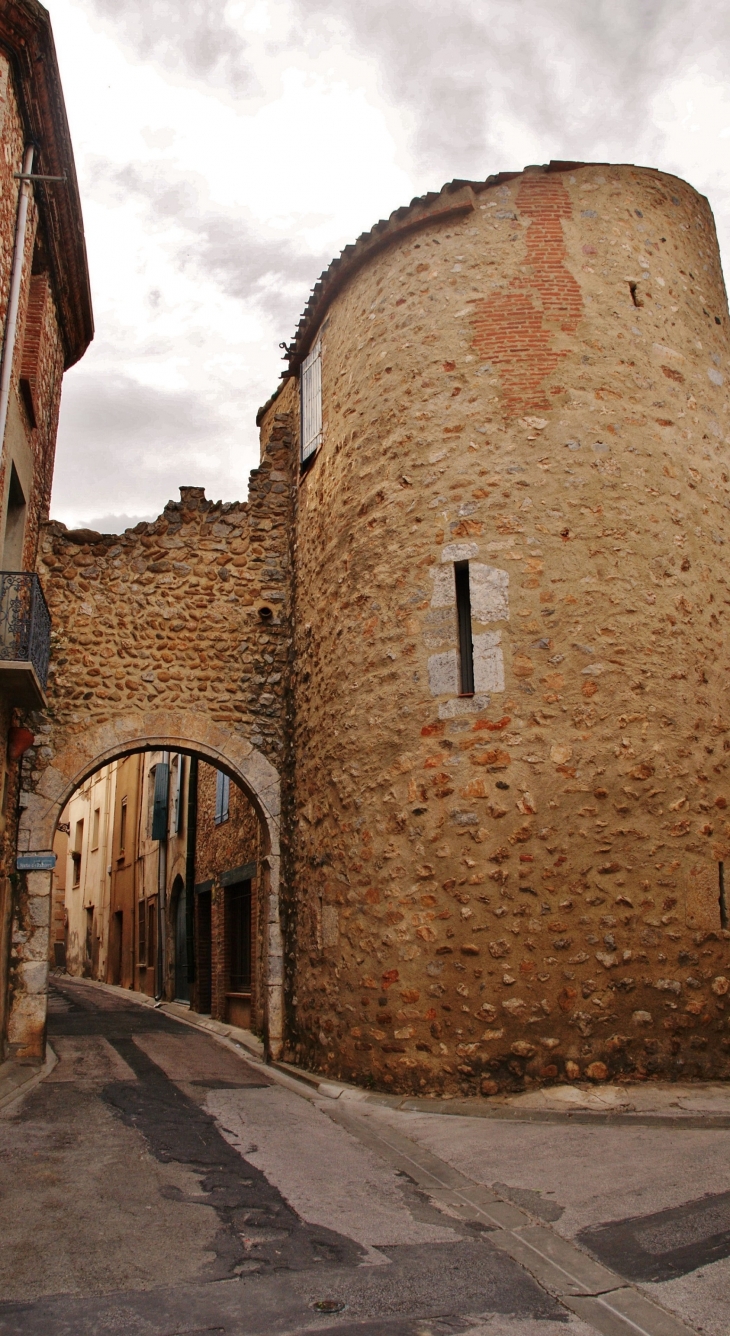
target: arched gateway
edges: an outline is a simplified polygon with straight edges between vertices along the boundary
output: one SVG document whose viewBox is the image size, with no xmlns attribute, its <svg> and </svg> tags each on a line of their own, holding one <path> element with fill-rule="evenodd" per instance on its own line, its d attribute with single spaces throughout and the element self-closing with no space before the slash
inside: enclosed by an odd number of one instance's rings
<svg viewBox="0 0 730 1336">
<path fill-rule="evenodd" d="M 260 922 L 264 928 L 262 969 L 263 1021 L 268 1052 L 278 1057 L 282 1046 L 282 944 L 279 909 L 280 771 L 284 752 L 284 696 L 288 647 L 289 444 L 283 417 L 265 439 L 260 467 L 251 474 L 248 503 L 211 503 L 200 488 L 181 488 L 181 502 L 169 502 L 160 518 L 117 537 L 49 524 L 42 535 L 38 567 L 51 614 L 53 637 L 47 709 L 28 717 L 36 736 L 23 761 L 18 854 L 50 852 L 61 812 L 76 788 L 104 765 L 135 752 L 161 750 L 198 756 L 237 782 L 254 808 L 261 826 Z M 7 1034 L 9 1052 L 21 1060 L 38 1060 L 44 1049 L 52 872 L 23 869 L 20 859 L 12 927 Z"/>
<path fill-rule="evenodd" d="M 55 756 L 52 763 L 43 772 L 21 818 L 19 852 L 50 852 L 59 817 L 72 794 L 92 773 L 111 761 L 134 752 L 166 750 L 196 755 L 230 776 L 243 789 L 259 817 L 264 838 L 262 862 L 264 915 L 264 1013 L 268 1049 L 274 1057 L 280 1053 L 282 1038 L 282 944 L 279 913 L 280 811 L 280 782 L 277 770 L 251 743 L 196 711 L 151 711 L 121 715 L 79 734 Z M 8 1030 L 8 1039 L 14 1053 L 23 1057 L 41 1056 L 45 1024 L 49 919 L 52 873 L 48 871 L 27 871 L 23 921 L 15 929 L 13 945 L 15 983 Z"/>
</svg>

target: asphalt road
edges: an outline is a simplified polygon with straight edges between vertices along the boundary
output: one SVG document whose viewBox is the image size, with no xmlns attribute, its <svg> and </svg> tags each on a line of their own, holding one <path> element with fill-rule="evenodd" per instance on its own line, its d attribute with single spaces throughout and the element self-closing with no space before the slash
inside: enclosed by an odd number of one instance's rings
<svg viewBox="0 0 730 1336">
<path fill-rule="evenodd" d="M 0 1115 L 0 1333 L 4 1336 L 189 1336 L 216 1331 L 227 1336 L 326 1332 L 354 1336 L 588 1336 L 597 1330 L 673 1336 L 694 1327 L 693 1314 L 670 1304 L 690 1325 L 680 1325 L 663 1309 L 635 1309 L 652 1286 L 702 1273 L 730 1255 L 730 1186 L 683 1206 L 650 1199 L 648 1212 L 584 1211 L 565 1229 L 567 1188 L 546 1185 L 547 1163 L 524 1169 L 526 1150 L 560 1163 L 562 1131 L 448 1118 L 357 1108 L 338 1112 L 272 1082 L 262 1064 L 248 1062 L 210 1036 L 140 1004 L 81 982 L 55 979 L 48 1036 L 60 1061 L 49 1077 Z M 564 1249 L 582 1249 L 618 1274 L 602 1283 L 615 1300 L 563 1299 L 560 1287 L 505 1242 L 493 1224 L 511 1220 L 516 1229 L 540 1225 Z M 486 1207 L 464 1207 L 457 1184 L 491 1184 Z M 450 1163 L 460 1175 L 439 1196 L 428 1185 Z M 515 1139 L 523 1139 L 522 1173 L 514 1170 Z M 575 1294 L 599 1294 L 602 1273 Z M 629 1326 L 615 1316 L 629 1305 Z M 716 1331 L 711 1312 L 703 1330 Z"/>
</svg>

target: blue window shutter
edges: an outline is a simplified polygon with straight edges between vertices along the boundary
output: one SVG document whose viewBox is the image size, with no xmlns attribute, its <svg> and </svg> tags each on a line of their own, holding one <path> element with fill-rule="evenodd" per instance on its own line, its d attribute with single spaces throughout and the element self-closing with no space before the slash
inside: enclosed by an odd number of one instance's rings
<svg viewBox="0 0 730 1336">
<path fill-rule="evenodd" d="M 215 824 L 220 824 L 227 820 L 229 816 L 229 802 L 230 782 L 229 777 L 219 770 L 216 776 L 216 793 Z"/>
<path fill-rule="evenodd" d="M 160 762 L 155 768 L 155 782 L 153 806 L 153 817 L 151 839 L 156 840 L 163 840 L 167 839 L 168 811 L 169 765 Z"/>
</svg>

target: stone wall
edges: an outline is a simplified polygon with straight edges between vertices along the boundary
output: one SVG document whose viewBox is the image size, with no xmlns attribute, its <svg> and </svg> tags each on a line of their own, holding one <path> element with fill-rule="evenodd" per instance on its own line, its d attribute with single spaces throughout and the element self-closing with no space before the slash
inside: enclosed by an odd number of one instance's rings
<svg viewBox="0 0 730 1336">
<path fill-rule="evenodd" d="M 228 820 L 215 825 L 216 795 L 216 772 L 211 766 L 201 765 L 199 769 L 195 884 L 211 882 L 212 970 L 212 1017 L 223 1021 L 228 1020 L 226 998 L 229 967 L 226 938 L 225 907 L 225 886 L 221 879 L 223 874 L 250 863 L 259 864 L 261 852 L 261 827 L 255 812 L 242 790 L 232 783 L 230 787 Z M 262 1026 L 259 983 L 263 968 L 263 925 L 258 914 L 259 874 L 251 878 L 252 904 L 252 961 L 251 1016 L 252 1029 L 260 1030 Z"/>
<path fill-rule="evenodd" d="M 339 288 L 322 323 L 324 444 L 297 491 L 293 747 L 296 823 L 292 823 L 290 953 L 292 1055 L 321 1070 L 391 1089 L 493 1091 L 534 1081 L 730 1074 L 727 1004 L 730 944 L 719 900 L 719 867 L 730 855 L 725 620 L 730 598 L 722 556 L 729 535 L 728 312 L 708 201 L 676 178 L 633 167 L 585 166 L 551 173 L 537 168 L 489 188 L 461 188 L 462 215 L 394 239 Z M 476 695 L 459 697 L 453 564 L 471 562 Z M 263 416 L 296 411 L 296 383 L 291 380 Z"/>
<path fill-rule="evenodd" d="M 202 487 L 181 488 L 181 502 L 170 502 L 159 519 L 118 536 L 68 530 L 54 522 L 42 530 L 38 567 L 54 623 L 47 712 L 34 716 L 35 743 L 23 759 L 21 847 L 37 848 L 66 783 L 93 767 L 89 739 L 99 737 L 99 764 L 140 748 L 152 727 L 157 746 L 175 749 L 200 740 L 203 757 L 209 744 L 246 759 L 254 802 L 261 783 L 261 818 L 279 823 L 279 794 L 271 787 L 285 749 L 285 696 L 290 648 L 289 601 L 291 522 L 291 446 L 288 420 L 273 419 L 258 469 L 251 474 L 248 503 L 206 501 Z M 39 972 L 47 962 L 49 878 L 35 873 L 20 892 L 13 931 L 10 983 L 12 1012 L 10 1049 L 22 1057 L 36 1057 L 42 1048 L 46 982 Z M 267 969 L 279 970 L 278 831 L 268 826 L 265 909 Z M 267 1007 L 278 1012 L 279 977 L 266 976 Z M 198 732 L 188 740 L 178 729 L 188 721 Z M 229 773 L 245 782 L 238 764 Z"/>
</svg>

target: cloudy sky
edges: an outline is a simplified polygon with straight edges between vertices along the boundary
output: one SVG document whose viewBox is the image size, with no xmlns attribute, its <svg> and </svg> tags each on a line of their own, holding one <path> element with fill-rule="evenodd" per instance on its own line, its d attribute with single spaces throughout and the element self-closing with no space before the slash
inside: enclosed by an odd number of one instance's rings
<svg viewBox="0 0 730 1336">
<path fill-rule="evenodd" d="M 195 0 L 46 0 L 51 12 L 81 185 L 97 332 L 90 351 L 65 379 L 52 515 L 111 531 L 157 514 L 181 484 L 203 485 L 212 499 L 242 499 L 257 459 L 255 413 L 279 382 L 281 340 L 289 340 L 313 282 L 335 252 L 395 208 L 455 177 L 477 178 L 553 158 L 644 163 L 683 176 L 710 198 L 722 244 L 730 254 L 730 6 L 720 0 L 505 0 Z"/>
</svg>

